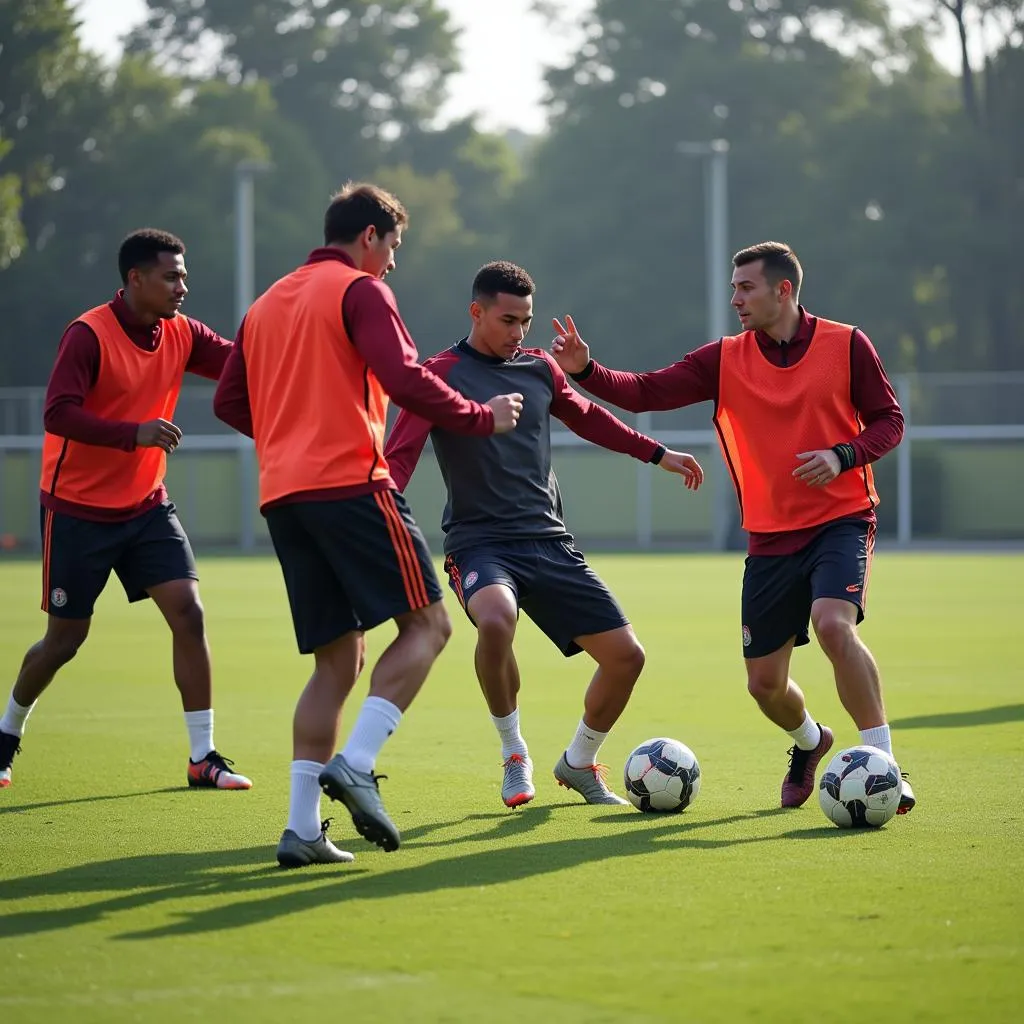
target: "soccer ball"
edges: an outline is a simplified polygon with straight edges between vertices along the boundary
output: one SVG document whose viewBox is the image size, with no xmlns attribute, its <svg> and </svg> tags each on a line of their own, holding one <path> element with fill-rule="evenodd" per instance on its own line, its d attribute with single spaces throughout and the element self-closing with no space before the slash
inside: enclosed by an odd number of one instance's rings
<svg viewBox="0 0 1024 1024">
<path fill-rule="evenodd" d="M 681 742 L 667 738 L 656 738 L 647 741 L 634 749 L 627 759 L 624 771 L 624 784 L 629 801 L 642 812 L 659 813 L 677 813 L 682 811 L 696 799 L 700 791 L 701 775 L 699 764 L 693 752 Z"/>
<path fill-rule="evenodd" d="M 892 757 L 880 749 L 870 746 L 855 746 L 841 751 L 832 758 L 819 782 L 819 802 L 826 816 L 835 824 L 842 828 L 880 827 L 895 815 L 899 806 L 902 784 L 900 769 Z"/>
</svg>

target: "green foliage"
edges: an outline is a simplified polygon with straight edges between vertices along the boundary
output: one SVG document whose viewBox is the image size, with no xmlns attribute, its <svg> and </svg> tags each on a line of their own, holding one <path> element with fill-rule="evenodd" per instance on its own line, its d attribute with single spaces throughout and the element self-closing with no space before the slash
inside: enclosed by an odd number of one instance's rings
<svg viewBox="0 0 1024 1024">
<path fill-rule="evenodd" d="M 979 309 L 984 267 L 995 276 L 997 259 L 978 260 L 978 249 L 1010 237 L 1009 222 L 993 221 L 980 230 L 968 185 L 980 174 L 953 79 L 936 65 L 916 27 L 897 34 L 880 4 L 717 3 L 712 0 L 670 0 L 649 4 L 598 0 L 585 43 L 571 66 L 549 74 L 556 128 L 544 143 L 521 193 L 521 205 L 545 215 L 521 219 L 517 247 L 527 251 L 539 278 L 553 282 L 560 305 L 599 325 L 601 353 L 628 352 L 631 363 L 652 366 L 675 358 L 705 339 L 704 197 L 699 161 L 679 156 L 677 143 L 725 137 L 730 141 L 730 248 L 776 236 L 792 243 L 806 264 L 805 302 L 813 309 L 863 325 L 893 368 L 1024 364 L 1021 356 L 999 348 Z M 836 19 L 844 25 L 843 52 L 825 42 L 823 17 L 830 14 L 831 41 L 836 41 Z M 1007 120 L 1002 136 L 1014 139 Z"/>
<path fill-rule="evenodd" d="M 805 262 L 808 307 L 864 326 L 892 369 L 1023 368 L 1024 290 L 1006 284 L 1024 214 L 1024 95 L 1023 4 L 1009 0 L 939 0 L 919 6 L 920 22 L 895 28 L 883 0 L 657 0 L 597 0 L 571 66 L 549 73 L 551 129 L 541 140 L 481 133 L 470 119 L 435 127 L 447 77 L 456 67 L 453 32 L 437 0 L 205 0 L 148 0 L 148 19 L 129 36 L 126 58 L 109 70 L 79 48 L 72 0 L 0 0 L 0 383 L 41 383 L 65 323 L 115 290 L 114 250 L 125 232 L 149 223 L 184 237 L 192 279 L 188 311 L 228 335 L 234 332 L 235 166 L 244 159 L 269 165 L 256 184 L 256 282 L 260 290 L 318 245 L 322 212 L 331 193 L 348 178 L 376 178 L 395 187 L 414 215 L 393 283 L 422 352 L 436 352 L 464 331 L 466 288 L 479 263 L 502 256 L 523 262 L 538 281 L 540 306 L 576 312 L 604 360 L 637 366 L 661 365 L 706 340 L 704 195 L 701 160 L 681 155 L 677 143 L 729 139 L 730 247 L 774 236 L 791 241 Z M 996 44 L 984 64 L 957 79 L 937 64 L 927 45 L 938 23 L 961 25 L 969 45 L 982 10 Z M 558 3 L 535 4 L 558 18 Z"/>
</svg>

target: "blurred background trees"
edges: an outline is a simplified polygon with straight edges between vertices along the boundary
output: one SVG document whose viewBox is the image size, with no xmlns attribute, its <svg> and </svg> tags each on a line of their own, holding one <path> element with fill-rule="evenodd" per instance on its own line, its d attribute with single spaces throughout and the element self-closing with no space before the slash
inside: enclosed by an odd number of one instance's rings
<svg viewBox="0 0 1024 1024">
<path fill-rule="evenodd" d="M 0 384 L 43 383 L 65 322 L 117 289 L 115 247 L 127 231 L 149 223 L 181 234 L 189 247 L 190 312 L 229 336 L 235 331 L 233 193 L 238 161 L 255 158 L 272 166 L 257 182 L 256 259 L 258 289 L 300 261 L 319 240 L 322 211 L 332 190 L 351 177 L 377 179 L 401 195 L 413 217 L 393 285 L 423 353 L 435 352 L 464 333 L 469 283 L 479 263 L 502 256 L 522 261 L 539 282 L 537 344 L 547 344 L 546 316 L 572 310 L 610 364 L 650 367 L 672 360 L 706 340 L 703 194 L 700 162 L 679 155 L 678 142 L 729 139 L 730 250 L 769 237 L 791 241 L 805 263 L 808 307 L 864 326 L 893 369 L 1024 369 L 1024 292 L 1015 275 L 1016 242 L 1024 221 L 1024 4 L 998 0 L 920 0 L 897 21 L 881 0 L 812 3 L 808 0 L 597 0 L 582 45 L 568 68 L 550 70 L 550 130 L 536 139 L 482 133 L 471 120 L 437 125 L 447 79 L 458 68 L 453 30 L 435 0 L 259 0 L 242 6 L 229 0 L 148 0 L 149 17 L 130 34 L 119 65 L 110 68 L 82 49 L 68 0 L 0 1 Z M 928 43 L 942 21 L 957 28 L 967 54 L 975 32 L 986 32 L 987 56 L 953 74 L 936 62 Z"/>
</svg>

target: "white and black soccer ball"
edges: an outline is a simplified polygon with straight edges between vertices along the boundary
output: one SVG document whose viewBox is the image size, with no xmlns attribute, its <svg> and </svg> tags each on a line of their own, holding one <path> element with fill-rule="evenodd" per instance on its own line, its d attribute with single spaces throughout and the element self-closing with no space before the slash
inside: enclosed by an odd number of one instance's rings
<svg viewBox="0 0 1024 1024">
<path fill-rule="evenodd" d="M 896 814 L 900 803 L 902 784 L 900 769 L 894 759 L 879 748 L 863 745 L 842 750 L 833 757 L 822 776 L 818 788 L 820 805 L 825 814 L 833 823 L 842 828 L 865 828 L 882 826 Z"/>
<path fill-rule="evenodd" d="M 649 739 L 635 748 L 627 759 L 624 771 L 624 784 L 627 796 L 631 803 L 641 811 L 647 813 L 679 813 L 690 805 L 700 793 L 701 771 L 696 756 L 684 743 L 668 738 Z"/>
</svg>

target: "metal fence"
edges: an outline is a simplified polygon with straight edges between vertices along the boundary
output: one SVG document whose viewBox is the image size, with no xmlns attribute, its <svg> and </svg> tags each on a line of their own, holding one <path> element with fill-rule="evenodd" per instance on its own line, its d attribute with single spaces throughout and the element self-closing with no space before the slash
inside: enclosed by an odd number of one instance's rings
<svg viewBox="0 0 1024 1024">
<path fill-rule="evenodd" d="M 875 465 L 882 505 L 879 510 L 879 533 L 905 545 L 917 541 L 1024 540 L 1024 372 L 898 376 L 894 380 L 907 421 L 906 437 L 896 452 Z M 555 468 L 561 482 L 568 523 L 582 544 L 639 549 L 673 545 L 710 548 L 736 544 L 735 503 L 710 424 L 710 407 L 706 404 L 682 410 L 625 418 L 670 446 L 694 452 L 707 468 L 707 485 L 696 495 L 683 491 L 675 477 L 598 448 L 559 427 L 553 434 Z M 168 487 L 195 544 L 210 547 L 260 551 L 270 542 L 256 506 L 256 469 L 251 444 L 218 421 L 212 413 L 212 386 L 185 388 L 175 417 L 186 437 L 168 465 Z M 0 389 L 0 551 L 38 549 L 38 486 L 44 389 Z M 437 543 L 444 488 L 432 459 L 428 454 L 406 492 L 426 535 Z"/>
</svg>

